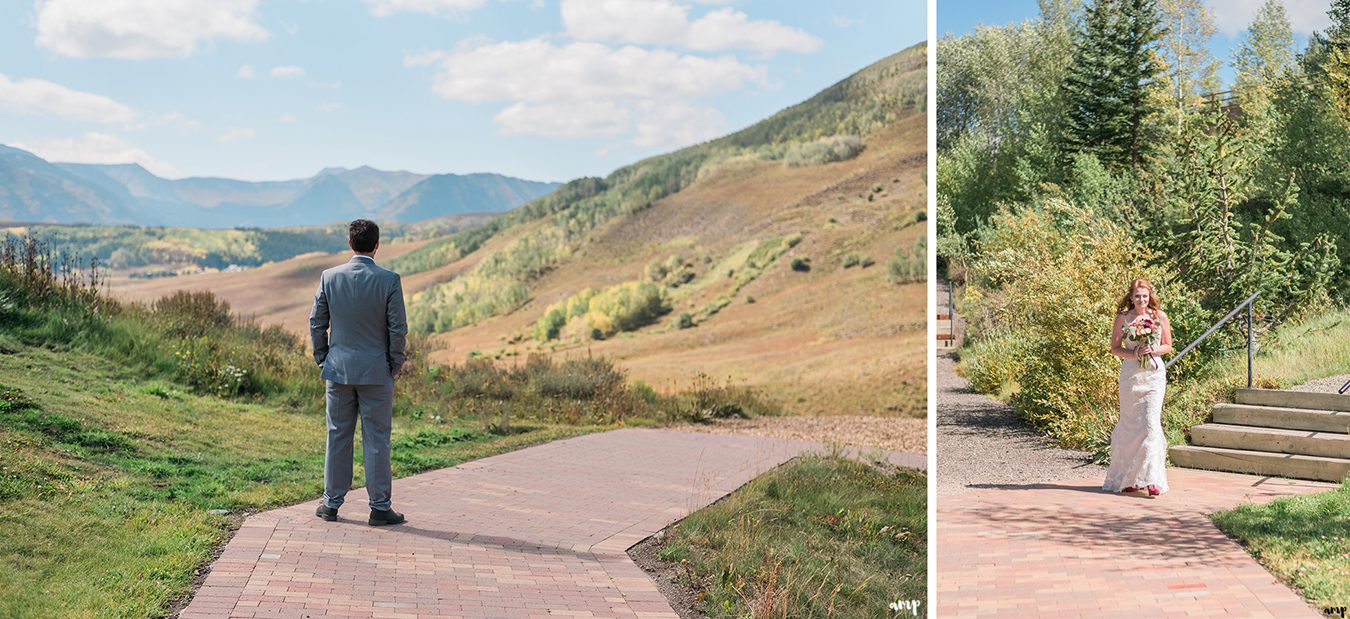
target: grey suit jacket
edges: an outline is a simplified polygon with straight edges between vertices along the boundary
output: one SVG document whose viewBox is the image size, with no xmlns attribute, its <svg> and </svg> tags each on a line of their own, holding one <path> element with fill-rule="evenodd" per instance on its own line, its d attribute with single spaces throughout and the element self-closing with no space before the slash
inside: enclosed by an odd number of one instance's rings
<svg viewBox="0 0 1350 619">
<path fill-rule="evenodd" d="M 373 258 L 357 255 L 344 265 L 325 270 L 322 274 L 310 316 L 310 328 L 314 358 L 322 369 L 321 377 L 339 384 L 388 384 L 405 361 L 407 325 L 400 275 L 375 265 Z"/>
</svg>

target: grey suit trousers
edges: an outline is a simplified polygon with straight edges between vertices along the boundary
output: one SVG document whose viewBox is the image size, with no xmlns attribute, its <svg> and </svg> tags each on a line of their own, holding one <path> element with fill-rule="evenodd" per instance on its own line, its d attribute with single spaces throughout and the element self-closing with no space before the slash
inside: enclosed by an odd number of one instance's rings
<svg viewBox="0 0 1350 619">
<path fill-rule="evenodd" d="M 392 379 L 385 384 L 359 385 L 344 384 L 326 381 L 327 437 L 324 472 L 324 504 L 333 508 L 341 507 L 352 483 L 354 434 L 358 415 L 361 421 L 363 456 L 367 492 L 371 509 L 388 510 L 391 506 L 392 483 L 390 452 L 394 383 Z"/>
</svg>

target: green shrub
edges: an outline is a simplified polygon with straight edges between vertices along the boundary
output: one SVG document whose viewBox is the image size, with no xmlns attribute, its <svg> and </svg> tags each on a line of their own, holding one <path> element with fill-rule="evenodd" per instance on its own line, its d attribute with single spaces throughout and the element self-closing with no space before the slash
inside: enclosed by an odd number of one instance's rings
<svg viewBox="0 0 1350 619">
<path fill-rule="evenodd" d="M 548 397 L 560 397 L 578 399 L 592 399 L 603 395 L 616 393 L 623 390 L 625 375 L 609 359 L 594 357 L 568 359 L 559 364 L 554 363 L 550 357 L 539 355 L 531 355 L 524 366 L 525 380 L 538 394 Z"/>
<path fill-rule="evenodd" d="M 927 272 L 927 250 L 926 235 L 921 235 L 909 248 L 897 247 L 896 252 L 887 265 L 887 278 L 891 283 L 898 284 L 912 283 L 925 280 Z"/>
<path fill-rule="evenodd" d="M 1107 441 L 1115 421 L 1119 361 L 1108 352 L 1111 330 L 1122 286 L 1138 276 L 1152 280 L 1174 321 L 1186 321 L 1195 309 L 1185 304 L 1186 290 L 1163 269 L 1148 266 L 1152 252 L 1135 242 L 1123 228 L 1095 218 L 1089 210 L 1055 198 L 1036 205 L 1005 210 L 994 216 L 979 244 L 981 258 L 971 265 L 971 275 L 982 289 L 998 289 L 1000 296 L 976 296 L 974 302 L 997 303 L 989 311 L 1000 318 L 996 333 L 988 334 L 990 342 L 970 351 L 995 356 L 967 364 L 968 374 L 982 388 L 1011 384 L 1018 386 L 1011 402 L 1033 425 L 1073 447 L 1098 451 Z"/>
<path fill-rule="evenodd" d="M 178 378 L 195 389 L 222 397 L 230 397 L 257 391 L 256 385 L 239 359 L 239 354 L 221 344 L 221 340 L 204 336 L 180 340 L 174 355 L 177 360 Z"/>
<path fill-rule="evenodd" d="M 683 312 L 675 319 L 674 324 L 675 328 L 680 329 L 686 329 L 694 327 L 695 323 L 692 315 L 687 312 Z"/>
<path fill-rule="evenodd" d="M 631 331 L 654 321 L 672 309 L 662 287 L 646 282 L 626 282 L 603 291 L 590 300 L 589 309 L 586 315 L 593 332 L 608 338 L 618 332 Z"/>
<path fill-rule="evenodd" d="M 654 284 L 675 288 L 691 281 L 696 277 L 693 263 L 686 260 L 678 254 L 671 256 L 665 260 L 655 259 L 644 268 L 644 278 Z"/>
<path fill-rule="evenodd" d="M 541 342 L 557 339 L 559 336 L 562 328 L 566 323 L 568 318 L 565 309 L 557 306 L 551 306 L 536 323 L 533 328 L 533 334 L 535 339 Z"/>
<path fill-rule="evenodd" d="M 859 137 L 848 135 L 823 138 L 812 142 L 793 143 L 786 150 L 782 157 L 786 165 L 793 167 L 816 165 L 852 159 L 862 152 L 864 147 Z"/>
<path fill-rule="evenodd" d="M 795 257 L 790 261 L 790 266 L 793 271 L 805 272 L 810 270 L 810 257 Z"/>
<path fill-rule="evenodd" d="M 507 400 L 513 398 L 516 394 L 515 386 L 511 382 L 507 371 L 498 367 L 491 360 L 484 358 L 471 358 L 461 365 L 449 368 L 444 379 L 446 389 L 461 397 L 477 397 L 498 400 Z"/>
<path fill-rule="evenodd" d="M 681 396 L 680 415 L 687 420 L 706 423 L 715 419 L 740 418 L 770 414 L 774 411 L 773 406 L 765 402 L 762 395 L 753 388 L 728 384 L 719 384 L 705 374 L 699 373 L 691 389 Z"/>
<path fill-rule="evenodd" d="M 170 333 L 174 336 L 192 338 L 201 337 L 209 333 L 228 328 L 233 324 L 229 303 L 207 290 L 191 291 L 179 290 L 169 295 L 161 298 L 153 303 L 152 308 L 166 324 Z"/>
</svg>

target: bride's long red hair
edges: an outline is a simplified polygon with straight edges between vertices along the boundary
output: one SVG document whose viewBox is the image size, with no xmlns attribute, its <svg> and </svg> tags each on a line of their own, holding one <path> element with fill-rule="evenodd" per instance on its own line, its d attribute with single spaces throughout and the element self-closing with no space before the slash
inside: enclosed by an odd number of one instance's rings
<svg viewBox="0 0 1350 619">
<path fill-rule="evenodd" d="M 1127 312 L 1133 308 L 1132 296 L 1135 290 L 1139 288 L 1146 288 L 1149 292 L 1149 296 L 1148 307 L 1153 310 L 1160 310 L 1160 302 L 1153 285 L 1146 279 L 1139 278 L 1133 280 L 1118 304 L 1118 312 L 1121 313 Z"/>
</svg>

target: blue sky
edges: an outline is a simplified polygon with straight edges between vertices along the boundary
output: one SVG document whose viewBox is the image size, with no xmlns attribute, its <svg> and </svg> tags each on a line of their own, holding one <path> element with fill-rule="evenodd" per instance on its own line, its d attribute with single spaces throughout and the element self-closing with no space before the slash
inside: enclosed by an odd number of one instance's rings
<svg viewBox="0 0 1350 619">
<path fill-rule="evenodd" d="M 1034 18 L 1039 14 L 1038 3 L 1034 0 L 937 0 L 937 32 L 939 37 L 949 33 L 960 35 L 973 31 L 977 25 L 998 25 L 1023 21 Z M 1219 76 L 1230 83 L 1234 76 L 1231 67 L 1227 65 L 1233 51 L 1258 8 L 1263 4 L 1265 0 L 1204 0 L 1215 19 L 1216 33 L 1211 40 L 1210 51 L 1225 64 Z M 1324 30 L 1329 23 L 1326 13 L 1331 0 L 1284 0 L 1284 5 L 1289 16 L 1300 51 L 1305 44 L 1310 32 Z"/>
<path fill-rule="evenodd" d="M 747 126 L 926 36 L 926 3 L 922 0 L 788 0 L 157 0 L 148 3 L 93 0 L 43 0 L 0 4 L 0 141 L 57 161 L 138 162 L 166 177 L 217 176 L 257 180 L 306 177 L 327 166 L 370 166 L 427 173 L 496 172 L 535 180 L 562 181 L 585 175 L 601 175 L 630 162 Z"/>
</svg>

